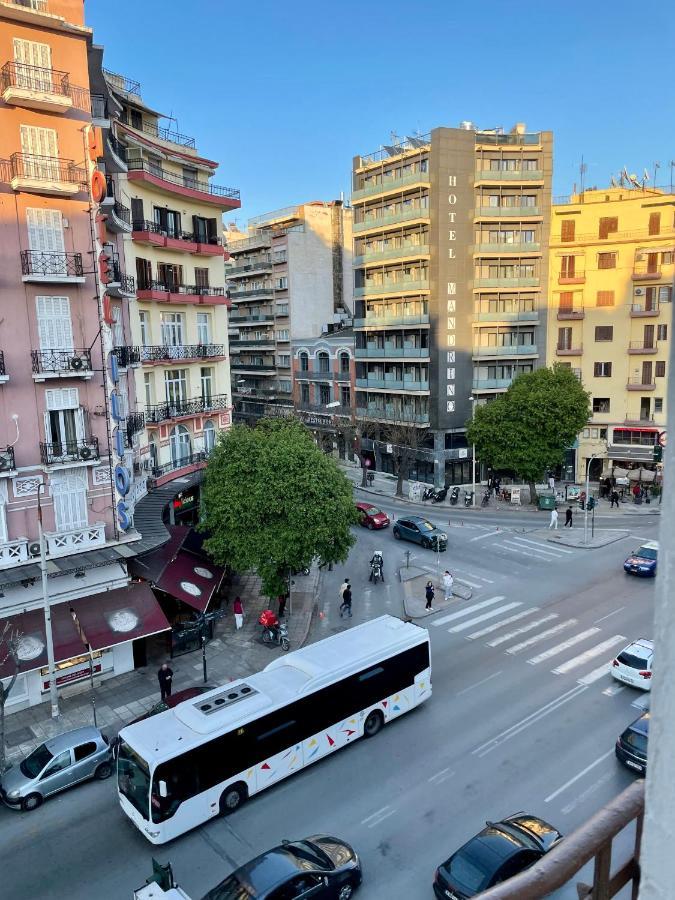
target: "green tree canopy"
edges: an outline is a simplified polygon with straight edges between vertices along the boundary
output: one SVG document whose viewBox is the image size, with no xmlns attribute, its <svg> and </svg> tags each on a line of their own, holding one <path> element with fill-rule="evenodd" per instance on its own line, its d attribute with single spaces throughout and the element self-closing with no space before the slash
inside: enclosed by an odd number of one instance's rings
<svg viewBox="0 0 675 900">
<path fill-rule="evenodd" d="M 478 458 L 496 470 L 512 470 L 531 485 L 543 476 L 547 468 L 562 463 L 565 450 L 570 447 L 590 417 L 589 395 L 570 368 L 557 364 L 550 368 L 540 368 L 533 372 L 518 376 L 506 392 L 490 403 L 476 407 L 474 420 L 468 423 L 468 441 L 475 444 Z"/>
<path fill-rule="evenodd" d="M 204 545 L 217 563 L 230 565 L 239 572 L 256 570 L 262 579 L 263 592 L 272 597 L 286 590 L 289 569 L 300 570 L 318 556 L 325 563 L 344 562 L 354 541 L 350 526 L 358 521 L 350 482 L 333 461 L 316 447 L 308 430 L 296 420 L 264 419 L 254 428 L 235 426 L 220 437 L 210 457 L 202 491 L 203 529 L 210 534 Z"/>
</svg>

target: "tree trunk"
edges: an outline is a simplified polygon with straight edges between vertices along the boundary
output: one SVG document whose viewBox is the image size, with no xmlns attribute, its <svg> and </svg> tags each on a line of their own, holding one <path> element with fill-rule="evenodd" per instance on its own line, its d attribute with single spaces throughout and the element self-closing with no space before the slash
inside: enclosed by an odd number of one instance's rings
<svg viewBox="0 0 675 900">
<path fill-rule="evenodd" d="M 367 474 L 368 470 L 365 464 L 365 457 L 361 456 L 359 457 L 361 464 L 362 472 L 362 476 L 361 487 L 365 488 L 367 485 Z"/>
<path fill-rule="evenodd" d="M 536 487 L 534 481 L 528 482 L 530 493 L 530 501 L 532 504 L 536 504 L 538 500 L 538 496 L 536 491 Z"/>
<path fill-rule="evenodd" d="M 4 774 L 6 767 L 5 723 L 5 705 L 6 699 L 14 686 L 18 674 L 15 670 L 10 682 L 6 689 L 0 682 L 0 775 Z"/>
</svg>

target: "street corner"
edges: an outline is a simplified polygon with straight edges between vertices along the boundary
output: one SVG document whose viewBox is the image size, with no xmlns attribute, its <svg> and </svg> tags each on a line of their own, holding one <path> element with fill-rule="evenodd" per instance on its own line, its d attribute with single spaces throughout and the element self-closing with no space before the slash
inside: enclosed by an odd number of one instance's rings
<svg viewBox="0 0 675 900">
<path fill-rule="evenodd" d="M 453 602 L 463 598 L 453 595 L 451 600 L 445 601 L 442 584 L 439 579 L 419 569 L 412 575 L 413 567 L 400 570 L 400 574 L 404 592 L 403 600 L 405 615 L 411 619 L 424 619 L 451 606 Z M 432 610 L 426 609 L 425 589 L 428 581 L 433 583 L 435 593 Z M 407 577 L 403 578 L 403 573 L 407 573 Z"/>
<path fill-rule="evenodd" d="M 597 549 L 622 540 L 629 536 L 630 532 L 626 530 L 608 530 L 596 529 L 593 535 L 589 534 L 587 540 L 584 540 L 584 529 L 582 525 L 572 529 L 561 529 L 556 533 L 552 533 L 546 529 L 542 529 L 539 533 L 541 537 L 551 543 L 567 546 L 579 549 Z"/>
</svg>

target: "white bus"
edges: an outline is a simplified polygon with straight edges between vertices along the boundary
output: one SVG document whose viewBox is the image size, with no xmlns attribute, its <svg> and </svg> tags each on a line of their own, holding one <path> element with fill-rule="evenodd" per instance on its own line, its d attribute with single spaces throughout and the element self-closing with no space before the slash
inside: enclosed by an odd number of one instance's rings
<svg viewBox="0 0 675 900">
<path fill-rule="evenodd" d="M 390 616 L 383 616 L 275 659 L 261 672 L 219 688 L 121 730 L 118 760 L 118 790 L 121 807 L 151 843 L 162 844 L 218 815 L 234 811 L 245 799 L 360 737 L 376 735 L 382 725 L 417 706 L 431 695 L 431 670 L 428 631 Z"/>
</svg>

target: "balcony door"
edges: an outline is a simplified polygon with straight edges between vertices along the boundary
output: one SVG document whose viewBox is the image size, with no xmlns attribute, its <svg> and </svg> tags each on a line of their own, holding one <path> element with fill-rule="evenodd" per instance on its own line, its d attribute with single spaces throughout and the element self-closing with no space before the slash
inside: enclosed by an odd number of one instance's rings
<svg viewBox="0 0 675 900">
<path fill-rule="evenodd" d="M 187 402 L 187 385 L 186 370 L 168 370 L 165 374 L 165 387 L 167 404 L 174 410 L 178 410 Z"/>
<path fill-rule="evenodd" d="M 653 364 L 651 360 L 649 361 L 643 361 L 642 366 L 641 383 L 644 385 L 649 385 L 653 383 Z"/>
<path fill-rule="evenodd" d="M 203 434 L 204 442 L 204 451 L 208 454 L 212 451 L 215 445 L 216 437 L 216 430 L 214 424 L 211 420 L 207 420 L 204 425 L 204 430 Z"/>
<path fill-rule="evenodd" d="M 46 391 L 45 434 L 45 441 L 53 446 L 51 455 L 54 459 L 76 453 L 80 441 L 84 440 L 84 414 L 79 405 L 79 392 L 76 388 L 52 389 Z"/>
<path fill-rule="evenodd" d="M 62 351 L 72 355 L 74 347 L 70 305 L 69 297 L 36 296 L 36 308 L 40 351 Z"/>
<path fill-rule="evenodd" d="M 57 132 L 53 129 L 21 124 L 20 129 L 21 151 L 29 158 L 23 161 L 23 175 L 27 177 L 53 181 L 59 181 L 59 170 Z"/>
<path fill-rule="evenodd" d="M 162 343 L 167 350 L 170 357 L 179 358 L 180 349 L 184 343 L 184 315 L 181 313 L 161 313 L 161 320 Z"/>
<path fill-rule="evenodd" d="M 87 502 L 87 480 L 86 469 L 72 469 L 64 473 L 53 473 L 51 477 L 51 490 L 54 504 L 55 526 L 57 532 L 64 532 L 88 527 Z"/>
<path fill-rule="evenodd" d="M 210 406 L 212 401 L 213 391 L 213 369 L 202 367 L 200 371 L 201 392 L 201 396 L 205 406 Z"/>
<path fill-rule="evenodd" d="M 40 208 L 26 208 L 26 216 L 29 248 L 36 253 L 52 254 L 46 263 L 45 268 L 48 273 L 67 275 L 62 216 L 59 210 Z M 35 262 L 36 271 L 40 271 L 40 263 Z"/>
<path fill-rule="evenodd" d="M 50 45 L 17 38 L 13 38 L 13 46 L 16 83 L 19 87 L 49 92 L 53 91 L 52 76 L 51 50 Z"/>
<path fill-rule="evenodd" d="M 654 325 L 644 325 L 644 338 L 643 343 L 645 348 L 655 348 L 655 343 L 654 336 L 655 330 Z"/>
<path fill-rule="evenodd" d="M 170 435 L 170 442 L 171 460 L 175 467 L 187 463 L 191 455 L 191 443 L 190 434 L 187 428 L 182 425 L 177 425 L 172 428 Z"/>
<path fill-rule="evenodd" d="M 159 207 L 154 207 L 154 222 L 163 233 L 173 238 L 180 238 L 182 233 L 181 226 L 181 214 L 177 211 Z"/>
<path fill-rule="evenodd" d="M 172 292 L 177 291 L 179 287 L 183 284 L 183 268 L 181 265 L 158 263 L 158 279 L 164 286 L 167 291 Z"/>
</svg>

